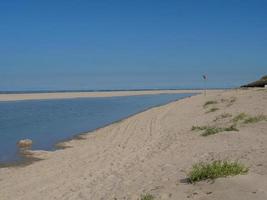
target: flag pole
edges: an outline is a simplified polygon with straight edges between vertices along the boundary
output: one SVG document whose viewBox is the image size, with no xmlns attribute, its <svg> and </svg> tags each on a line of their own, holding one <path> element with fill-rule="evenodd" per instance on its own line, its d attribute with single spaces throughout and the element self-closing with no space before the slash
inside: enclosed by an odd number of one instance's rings
<svg viewBox="0 0 267 200">
<path fill-rule="evenodd" d="M 202 75 L 204 82 L 204 96 L 206 96 L 207 90 L 206 82 L 207 80 L 207 76 L 206 75 Z"/>
</svg>

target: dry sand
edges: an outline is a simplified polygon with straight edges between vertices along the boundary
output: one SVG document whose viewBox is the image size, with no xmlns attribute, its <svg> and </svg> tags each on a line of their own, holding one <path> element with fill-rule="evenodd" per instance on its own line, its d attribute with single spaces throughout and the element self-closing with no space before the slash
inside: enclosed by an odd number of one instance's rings
<svg viewBox="0 0 267 200">
<path fill-rule="evenodd" d="M 242 112 L 252 115 L 267 114 L 267 90 L 257 90 L 209 91 L 206 97 L 202 94 L 148 110 L 117 123 L 83 136 L 84 140 L 76 140 L 68 141 L 65 145 L 71 147 L 53 152 L 39 152 L 37 155 L 45 159 L 23 167 L 0 168 L 0 200 L 27 200 L 74 199 L 99 200 L 130 199 L 134 200 L 139 199 L 140 195 L 146 193 L 154 194 L 155 199 L 166 199 L 181 200 L 188 199 L 211 200 L 267 200 L 267 122 L 263 121 L 252 124 L 243 124 L 238 126 L 239 132 L 223 132 L 206 137 L 201 136 L 198 132 L 191 131 L 192 125 L 212 125 L 218 122 L 222 127 L 229 119 L 213 121 L 220 114 L 229 113 L 234 116 Z M 216 159 L 237 160 L 249 167 L 249 174 L 218 179 L 213 182 L 204 181 L 193 185 L 183 182 L 191 168 L 192 164 L 202 161 L 210 161 Z M 213 105 L 220 109 L 210 113 L 206 113 L 209 108 L 203 108 L 203 104 L 209 100 L 216 100 L 220 103 Z"/>
<path fill-rule="evenodd" d="M 100 97 L 129 96 L 138 95 L 155 94 L 159 94 L 180 93 L 198 93 L 203 91 L 201 90 L 147 90 L 145 91 L 120 91 L 100 92 L 79 92 L 49 93 L 41 93 L 11 94 L 0 94 L 0 101 L 6 101 L 27 100 L 48 99 L 57 99 L 76 98 L 81 98 L 96 97 Z"/>
</svg>

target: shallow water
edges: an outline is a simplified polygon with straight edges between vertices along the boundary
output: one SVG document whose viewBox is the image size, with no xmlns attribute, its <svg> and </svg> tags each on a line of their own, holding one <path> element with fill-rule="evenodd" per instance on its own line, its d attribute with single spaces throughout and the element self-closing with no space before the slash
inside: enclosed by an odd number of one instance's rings
<svg viewBox="0 0 267 200">
<path fill-rule="evenodd" d="M 32 149 L 51 150 L 55 149 L 55 144 L 61 141 L 72 138 L 74 136 L 80 133 L 88 132 L 120 120 L 152 107 L 161 105 L 183 98 L 194 95 L 192 94 L 160 94 L 158 95 L 144 95 L 136 96 L 114 97 L 92 98 L 86 98 L 47 100 L 35 100 L 4 102 L 0 102 L 0 163 L 10 163 L 19 161 L 22 159 L 17 148 L 16 143 L 21 139 L 29 138 L 33 140 L 33 144 Z"/>
</svg>

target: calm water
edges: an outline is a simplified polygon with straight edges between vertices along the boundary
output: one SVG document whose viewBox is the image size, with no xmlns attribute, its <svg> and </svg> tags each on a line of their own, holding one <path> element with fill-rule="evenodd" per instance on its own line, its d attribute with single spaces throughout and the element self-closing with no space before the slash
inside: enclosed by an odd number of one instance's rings
<svg viewBox="0 0 267 200">
<path fill-rule="evenodd" d="M 32 149 L 51 150 L 55 149 L 55 144 L 63 140 L 69 139 L 80 133 L 91 131 L 145 110 L 152 107 L 168 103 L 185 97 L 192 96 L 192 94 L 162 94 L 160 95 L 148 95 L 121 97 L 95 98 L 59 99 L 61 100 L 34 100 L 7 102 L 0 102 L 0 163 L 10 163 L 19 161 L 22 159 L 19 155 L 16 143 L 21 139 L 29 138 L 33 140 L 33 144 Z"/>
</svg>

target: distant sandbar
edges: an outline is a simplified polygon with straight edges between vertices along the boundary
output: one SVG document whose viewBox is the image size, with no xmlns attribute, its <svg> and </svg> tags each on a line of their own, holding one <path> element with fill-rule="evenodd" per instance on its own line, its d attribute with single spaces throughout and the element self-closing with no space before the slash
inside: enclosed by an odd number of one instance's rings
<svg viewBox="0 0 267 200">
<path fill-rule="evenodd" d="M 105 97 L 126 96 L 140 95 L 161 94 L 167 94 L 188 93 L 201 93 L 204 91 L 202 90 L 147 90 L 143 91 L 118 91 L 98 92 L 66 92 L 46 93 L 29 93 L 21 94 L 23 93 L 17 94 L 0 94 L 0 101 L 10 101 L 27 100 L 31 100 L 50 99 L 57 99 L 76 98 L 80 98 L 101 97 Z"/>
</svg>

